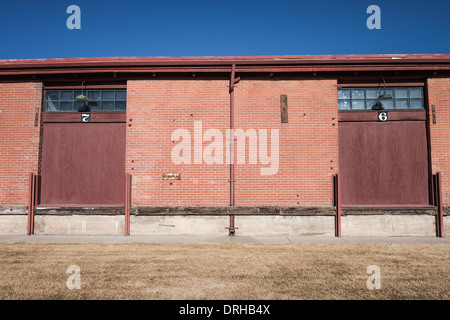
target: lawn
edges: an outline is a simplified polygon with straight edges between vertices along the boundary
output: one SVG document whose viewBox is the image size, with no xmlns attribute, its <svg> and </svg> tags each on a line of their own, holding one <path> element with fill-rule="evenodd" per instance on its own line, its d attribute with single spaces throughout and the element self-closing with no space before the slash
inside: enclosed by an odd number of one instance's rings
<svg viewBox="0 0 450 320">
<path fill-rule="evenodd" d="M 256 244 L 111 244 L 104 243 L 71 244 L 18 243 L 14 244 L 0 244 L 0 299 L 90 299 L 209 300 L 269 300 L 326 299 L 413 299 L 446 300 L 450 298 L 449 260 L 450 246 L 445 244 L 375 244 L 371 245 L 355 244 L 292 244 L 278 245 Z M 379 266 L 379 274 L 368 274 L 368 266 Z M 69 266 L 78 266 L 81 274 L 67 273 Z M 367 280 L 379 275 L 379 289 L 373 287 L 375 282 Z M 79 289 L 69 289 L 74 283 L 78 276 Z"/>
</svg>

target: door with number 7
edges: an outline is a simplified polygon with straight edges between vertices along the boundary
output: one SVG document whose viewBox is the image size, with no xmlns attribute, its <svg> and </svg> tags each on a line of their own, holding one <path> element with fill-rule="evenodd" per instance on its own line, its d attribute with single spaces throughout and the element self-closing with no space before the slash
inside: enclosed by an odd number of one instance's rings
<svg viewBox="0 0 450 320">
<path fill-rule="evenodd" d="M 59 113 L 48 113 L 44 115 L 41 169 L 41 205 L 64 206 L 123 206 L 125 194 L 125 113 L 99 113 L 91 114 L 69 113 L 65 114 Z"/>
</svg>

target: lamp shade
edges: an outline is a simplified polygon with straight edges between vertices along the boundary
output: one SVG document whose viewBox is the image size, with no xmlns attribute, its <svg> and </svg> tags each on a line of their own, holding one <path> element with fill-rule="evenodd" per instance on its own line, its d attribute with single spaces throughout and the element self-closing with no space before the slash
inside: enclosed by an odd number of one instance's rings
<svg viewBox="0 0 450 320">
<path fill-rule="evenodd" d="M 81 94 L 81 95 L 76 96 L 75 100 L 78 101 L 88 101 L 88 99 L 85 95 Z"/>
<path fill-rule="evenodd" d="M 383 94 L 379 95 L 378 100 L 388 100 L 392 99 L 392 96 L 391 95 L 386 93 L 385 91 Z"/>
</svg>

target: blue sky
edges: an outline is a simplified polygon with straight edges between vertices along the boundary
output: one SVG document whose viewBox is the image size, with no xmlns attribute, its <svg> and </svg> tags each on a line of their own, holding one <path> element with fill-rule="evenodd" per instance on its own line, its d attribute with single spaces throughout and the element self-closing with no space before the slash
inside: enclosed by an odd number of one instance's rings
<svg viewBox="0 0 450 320">
<path fill-rule="evenodd" d="M 272 0 L 230 0 L 224 1 L 188 0 L 141 1 L 137 0 L 115 1 L 74 0 L 45 1 L 0 0 L 0 30 L 1 34 L 0 59 L 151 56 L 250 56 L 275 55 L 372 54 L 450 53 L 450 0 L 409 1 L 403 0 L 316 0 L 312 1 Z M 81 30 L 69 30 L 65 24 L 70 15 L 66 13 L 67 7 L 73 4 L 81 8 Z M 381 29 L 367 29 L 366 22 L 370 15 L 366 11 L 369 5 L 378 5 L 381 10 Z"/>
</svg>

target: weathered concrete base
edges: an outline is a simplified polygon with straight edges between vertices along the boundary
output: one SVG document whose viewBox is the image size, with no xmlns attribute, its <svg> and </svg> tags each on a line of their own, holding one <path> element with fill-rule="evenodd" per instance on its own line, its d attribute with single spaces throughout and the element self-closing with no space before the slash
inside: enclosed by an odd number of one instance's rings
<svg viewBox="0 0 450 320">
<path fill-rule="evenodd" d="M 27 215 L 23 215 L 13 214 L 14 215 L 0 214 L 0 235 L 27 235 Z"/>
<path fill-rule="evenodd" d="M 229 220 L 228 216 L 130 216 L 130 234 L 135 235 L 221 235 L 228 234 L 228 230 L 226 228 L 229 224 Z"/>
<path fill-rule="evenodd" d="M 341 217 L 341 235 L 344 236 L 436 236 L 436 217 L 431 215 L 350 215 Z"/>
<path fill-rule="evenodd" d="M 445 216 L 443 217 L 444 223 L 444 236 L 446 237 L 450 237 L 450 216 Z"/>
<path fill-rule="evenodd" d="M 267 235 L 300 236 L 312 236 L 316 235 L 327 236 L 334 236 L 335 232 L 335 218 L 332 216 L 236 216 L 235 218 L 236 234 L 244 236 L 263 236 Z"/>
<path fill-rule="evenodd" d="M 307 235 L 321 235 L 334 236 L 334 217 L 330 216 L 235 216 L 235 220 L 236 234 L 244 236 L 292 235 L 296 236 Z M 130 216 L 130 233 L 134 235 L 221 235 L 228 234 L 229 220 L 229 216 Z"/>
<path fill-rule="evenodd" d="M 94 215 L 89 216 L 83 215 L 62 216 L 46 215 L 36 215 L 34 223 L 35 227 L 34 234 L 72 235 L 124 235 L 124 216 L 116 216 Z"/>
<path fill-rule="evenodd" d="M 335 228 L 335 217 L 328 215 L 295 216 L 279 215 L 235 215 L 236 235 L 247 236 L 334 236 Z M 432 237 L 436 236 L 436 216 L 427 214 L 419 215 L 372 215 L 357 214 L 341 216 L 341 236 L 423 236 Z M 229 215 L 162 215 L 140 216 L 130 215 L 130 235 L 228 235 Z M 35 234 L 47 235 L 124 235 L 125 215 L 64 215 L 50 214 L 48 215 L 35 215 Z M 0 235 L 25 235 L 27 228 L 27 215 L 21 214 L 0 214 Z M 444 216 L 444 235 L 450 236 L 450 216 Z"/>
</svg>

